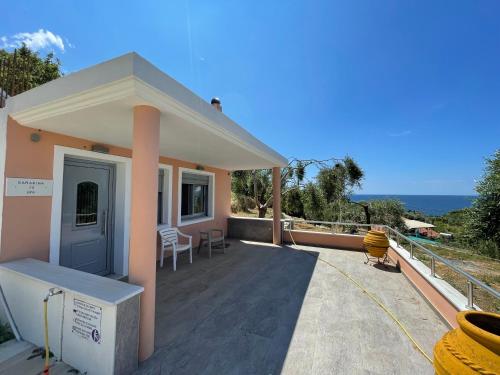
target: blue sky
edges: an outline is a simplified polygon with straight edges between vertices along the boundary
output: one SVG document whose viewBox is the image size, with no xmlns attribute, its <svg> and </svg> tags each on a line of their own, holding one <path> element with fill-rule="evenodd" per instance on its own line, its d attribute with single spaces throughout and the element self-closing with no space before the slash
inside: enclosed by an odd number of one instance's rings
<svg viewBox="0 0 500 375">
<path fill-rule="evenodd" d="M 474 181 L 481 176 L 485 158 L 500 147 L 500 2 L 496 0 L 446 1 L 255 1 L 133 1 L 45 1 L 42 7 L 39 1 L 4 1 L 4 12 L 0 26 L 0 46 L 11 46 L 24 39 L 43 52 L 54 49 L 68 73 L 131 51 L 137 52 L 205 99 L 218 95 L 223 103 L 224 112 L 258 137 L 287 157 L 323 159 L 351 155 L 366 172 L 362 193 L 418 194 L 473 194 Z"/>
</svg>

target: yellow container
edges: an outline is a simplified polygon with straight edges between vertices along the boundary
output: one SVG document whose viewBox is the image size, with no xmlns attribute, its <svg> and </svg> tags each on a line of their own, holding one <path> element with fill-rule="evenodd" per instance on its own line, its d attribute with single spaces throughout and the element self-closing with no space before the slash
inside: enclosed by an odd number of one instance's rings
<svg viewBox="0 0 500 375">
<path fill-rule="evenodd" d="M 369 254 L 374 257 L 381 258 L 385 255 L 389 246 L 389 241 L 383 231 L 370 230 L 364 238 L 363 242 Z"/>
<path fill-rule="evenodd" d="M 434 349 L 434 367 L 437 375 L 450 375 L 458 374 L 463 375 L 476 374 L 487 375 L 500 374 L 500 314 L 471 311 L 466 311 L 457 313 L 457 320 L 459 327 L 445 334 L 442 338 L 436 345 Z"/>
</svg>

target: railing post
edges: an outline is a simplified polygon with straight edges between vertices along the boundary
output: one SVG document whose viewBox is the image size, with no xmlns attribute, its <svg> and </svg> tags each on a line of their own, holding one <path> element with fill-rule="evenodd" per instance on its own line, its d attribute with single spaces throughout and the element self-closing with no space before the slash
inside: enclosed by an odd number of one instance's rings
<svg viewBox="0 0 500 375">
<path fill-rule="evenodd" d="M 400 247 L 400 238 L 399 233 L 396 234 L 397 246 Z"/>
<path fill-rule="evenodd" d="M 410 259 L 413 259 L 414 257 L 413 243 L 411 241 L 410 243 Z"/>
<path fill-rule="evenodd" d="M 467 303 L 466 308 L 473 310 L 474 310 L 474 306 L 473 301 L 474 297 L 473 296 L 473 286 L 472 282 L 468 280 L 467 283 Z"/>
<path fill-rule="evenodd" d="M 437 276 L 435 274 L 435 258 L 433 257 L 431 257 L 431 276 L 433 277 Z"/>
</svg>

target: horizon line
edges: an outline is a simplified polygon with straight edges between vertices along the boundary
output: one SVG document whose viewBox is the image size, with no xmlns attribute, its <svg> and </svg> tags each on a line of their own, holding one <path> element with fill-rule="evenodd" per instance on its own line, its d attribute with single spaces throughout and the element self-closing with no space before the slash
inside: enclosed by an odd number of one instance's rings
<svg viewBox="0 0 500 375">
<path fill-rule="evenodd" d="M 420 194 L 400 193 L 361 193 L 357 192 L 359 193 L 354 193 L 351 195 L 368 195 L 389 196 L 457 196 L 476 197 L 480 195 L 476 194 Z"/>
</svg>

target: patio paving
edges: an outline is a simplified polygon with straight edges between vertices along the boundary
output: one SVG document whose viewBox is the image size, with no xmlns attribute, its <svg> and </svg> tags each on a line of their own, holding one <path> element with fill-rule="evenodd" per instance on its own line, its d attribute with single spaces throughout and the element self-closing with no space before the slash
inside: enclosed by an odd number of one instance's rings
<svg viewBox="0 0 500 375">
<path fill-rule="evenodd" d="M 253 243 L 231 240 L 225 254 L 215 254 L 209 260 L 204 252 L 189 265 L 185 256 L 179 259 L 177 272 L 172 272 L 170 262 L 157 272 L 156 349 L 153 356 L 141 364 L 137 374 L 396 374 L 433 374 L 432 366 L 413 345 L 408 338 L 385 312 L 342 274 L 324 262 L 330 262 L 349 274 L 387 306 L 409 330 L 415 339 L 432 358 L 433 345 L 449 329 L 401 273 L 392 266 L 387 268 L 364 264 L 365 256 L 358 252 L 302 246 L 292 247 Z"/>
</svg>

